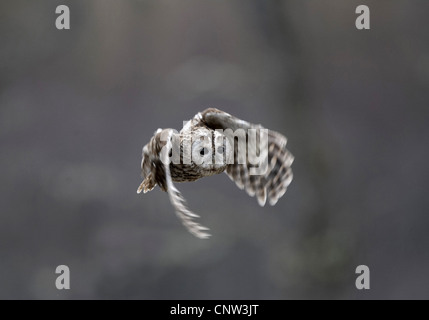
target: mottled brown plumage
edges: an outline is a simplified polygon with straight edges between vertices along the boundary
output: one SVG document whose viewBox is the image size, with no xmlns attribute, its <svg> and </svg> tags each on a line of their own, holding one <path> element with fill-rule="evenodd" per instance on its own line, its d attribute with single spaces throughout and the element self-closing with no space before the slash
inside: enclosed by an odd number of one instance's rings
<svg viewBox="0 0 429 320">
<path fill-rule="evenodd" d="M 143 180 L 137 191 L 138 193 L 151 191 L 158 184 L 163 191 L 168 192 L 171 202 L 175 208 L 176 213 L 191 233 L 200 238 L 208 238 L 207 228 L 203 227 L 193 220 L 199 217 L 188 209 L 185 200 L 172 182 L 190 182 L 205 177 L 224 172 L 233 180 L 240 189 L 244 189 L 250 196 L 256 196 L 259 204 L 264 207 L 267 199 L 271 205 L 275 205 L 278 200 L 285 192 L 292 179 L 291 165 L 294 158 L 286 148 L 286 138 L 278 133 L 236 118 L 218 109 L 210 108 L 198 114 L 184 125 L 180 133 L 172 129 L 159 129 L 143 149 L 142 161 L 141 165 Z M 240 149 L 240 138 L 247 149 Z M 260 160 L 256 166 L 254 161 L 257 156 Z M 264 165 L 262 159 L 266 160 Z"/>
</svg>

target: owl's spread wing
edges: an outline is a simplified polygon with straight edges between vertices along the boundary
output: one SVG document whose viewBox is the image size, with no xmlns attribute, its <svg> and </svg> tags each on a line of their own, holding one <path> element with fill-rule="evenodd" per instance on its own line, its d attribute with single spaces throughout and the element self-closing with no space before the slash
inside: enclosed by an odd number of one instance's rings
<svg viewBox="0 0 429 320">
<path fill-rule="evenodd" d="M 172 135 L 175 133 L 171 130 L 168 137 L 166 148 L 160 152 L 160 157 L 164 166 L 166 180 L 167 190 L 170 200 L 175 209 L 176 214 L 190 233 L 197 237 L 201 239 L 206 239 L 210 237 L 210 233 L 205 232 L 209 230 L 209 229 L 205 227 L 194 221 L 195 218 L 199 218 L 199 216 L 192 212 L 188 209 L 186 201 L 179 190 L 175 187 L 172 181 L 168 159 L 168 152 L 172 147 Z"/>
<path fill-rule="evenodd" d="M 261 139 L 258 146 L 252 145 L 251 141 L 247 135 L 248 149 L 253 147 L 259 150 L 267 149 L 268 163 L 268 167 L 263 174 L 255 175 L 251 175 L 252 164 L 249 163 L 248 156 L 245 164 L 238 164 L 238 149 L 234 147 L 234 163 L 227 166 L 226 172 L 230 179 L 234 181 L 239 188 L 244 190 L 252 197 L 256 195 L 259 205 L 264 206 L 267 199 L 270 205 L 275 205 L 279 199 L 283 196 L 292 180 L 293 176 L 291 166 L 295 157 L 286 149 L 287 138 L 281 134 L 274 131 L 268 130 L 268 145 L 263 145 Z M 203 123 L 210 128 L 236 131 L 238 129 L 244 129 L 246 133 L 248 129 L 264 129 L 262 126 L 253 124 L 232 116 L 229 114 L 214 108 L 209 108 L 202 112 L 198 115 Z"/>
</svg>

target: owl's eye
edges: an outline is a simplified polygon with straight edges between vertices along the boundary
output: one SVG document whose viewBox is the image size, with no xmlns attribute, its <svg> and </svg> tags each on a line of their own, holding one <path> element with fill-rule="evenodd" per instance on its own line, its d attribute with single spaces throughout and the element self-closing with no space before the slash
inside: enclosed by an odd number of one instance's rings
<svg viewBox="0 0 429 320">
<path fill-rule="evenodd" d="M 219 154 L 223 154 L 225 150 L 226 149 L 222 146 L 218 147 L 217 151 Z"/>
<path fill-rule="evenodd" d="M 206 148 L 202 148 L 200 151 L 200 155 L 203 156 L 209 153 L 208 149 Z"/>
</svg>

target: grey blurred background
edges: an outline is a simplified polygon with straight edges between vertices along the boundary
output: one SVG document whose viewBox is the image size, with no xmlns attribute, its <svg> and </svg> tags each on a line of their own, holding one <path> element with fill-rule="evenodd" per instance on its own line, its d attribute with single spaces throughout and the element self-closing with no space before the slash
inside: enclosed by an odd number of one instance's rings
<svg viewBox="0 0 429 320">
<path fill-rule="evenodd" d="M 112 0 L 38 1 L 2 0 L 0 10 L 0 299 L 22 298 L 27 299 L 318 299 L 429 298 L 429 172 L 427 168 L 429 123 L 429 3 L 425 1 L 307 1 L 211 1 L 195 0 L 173 1 Z M 180 128 L 183 122 L 208 106 L 217 107 L 239 117 L 285 134 L 294 157 L 294 182 L 276 206 L 262 208 L 223 175 L 179 186 L 194 211 L 202 215 L 201 223 L 210 227 L 214 236 L 207 242 L 192 237 L 177 220 L 166 194 L 157 189 L 143 196 L 137 195 L 141 149 L 157 128 Z M 71 31 L 58 31 L 55 27 L 55 7 L 61 3 L 71 7 Z M 58 291 L 55 287 L 55 267 L 64 263 L 71 268 L 71 291 Z M 363 263 L 371 269 L 371 290 L 362 292 L 355 289 L 355 268 Z M 371 8 L 371 31 L 357 31 L 355 8 L 362 3 Z"/>
</svg>

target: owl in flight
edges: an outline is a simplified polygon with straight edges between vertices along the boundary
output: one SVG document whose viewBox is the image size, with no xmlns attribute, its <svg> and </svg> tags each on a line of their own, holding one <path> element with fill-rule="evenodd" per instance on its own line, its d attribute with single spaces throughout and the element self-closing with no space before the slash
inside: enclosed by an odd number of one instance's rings
<svg viewBox="0 0 429 320">
<path fill-rule="evenodd" d="M 291 166 L 295 157 L 286 149 L 287 138 L 281 134 L 247 122 L 215 108 L 210 108 L 195 115 L 193 119 L 185 123 L 180 133 L 173 129 L 158 129 L 147 145 L 143 147 L 141 167 L 143 181 L 138 188 L 137 193 L 150 191 L 157 185 L 167 193 L 177 215 L 189 232 L 199 238 L 204 239 L 209 238 L 208 228 L 204 227 L 194 220 L 200 217 L 189 210 L 185 199 L 172 182 L 191 182 L 201 178 L 225 172 L 229 177 L 240 189 L 244 189 L 251 197 L 256 196 L 259 206 L 264 206 L 268 199 L 269 205 L 275 205 L 279 198 L 283 196 L 293 177 Z"/>
</svg>

